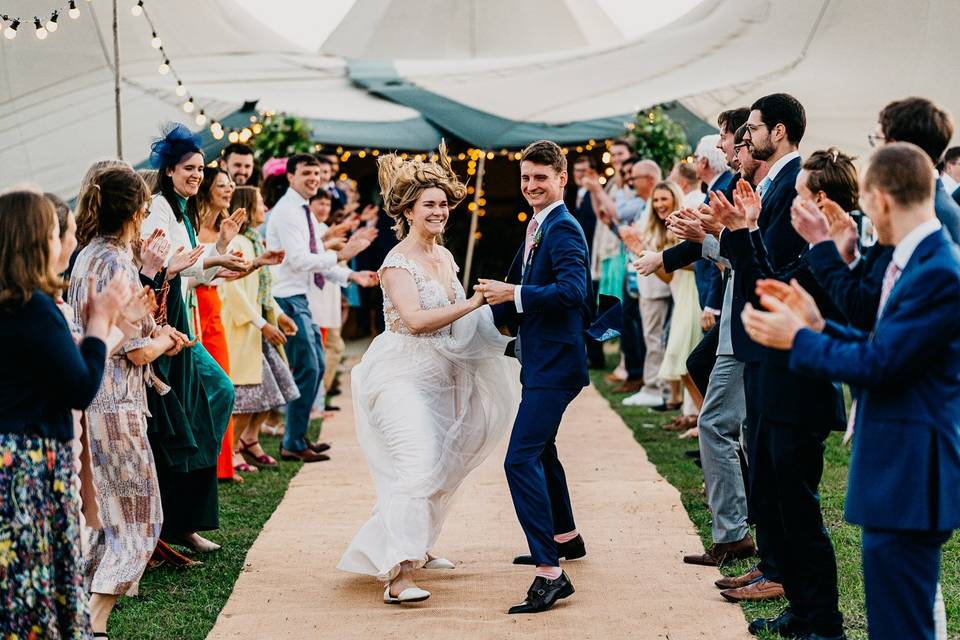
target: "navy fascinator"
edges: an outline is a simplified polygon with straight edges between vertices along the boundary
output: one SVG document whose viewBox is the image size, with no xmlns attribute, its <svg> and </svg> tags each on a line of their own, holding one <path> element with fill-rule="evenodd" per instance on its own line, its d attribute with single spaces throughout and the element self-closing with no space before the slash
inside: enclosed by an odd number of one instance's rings
<svg viewBox="0 0 960 640">
<path fill-rule="evenodd" d="M 161 130 L 163 137 L 154 141 L 151 146 L 150 163 L 154 168 L 159 169 L 175 166 L 187 154 L 201 151 L 200 138 L 181 123 L 171 122 L 163 126 Z"/>
</svg>

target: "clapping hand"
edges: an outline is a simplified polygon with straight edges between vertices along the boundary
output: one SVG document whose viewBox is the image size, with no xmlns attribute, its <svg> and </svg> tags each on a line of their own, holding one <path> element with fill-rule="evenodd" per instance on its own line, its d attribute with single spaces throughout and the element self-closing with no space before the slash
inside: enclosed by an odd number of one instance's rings
<svg viewBox="0 0 960 640">
<path fill-rule="evenodd" d="M 666 220 L 666 224 L 670 231 L 678 238 L 698 243 L 702 243 L 705 237 L 705 231 L 700 222 L 699 216 L 695 212 L 688 208 L 684 208 L 672 213 Z"/>
<path fill-rule="evenodd" d="M 134 288 L 131 297 L 128 303 L 121 311 L 122 317 L 128 324 L 136 326 L 140 324 L 142 320 L 153 313 L 157 308 L 156 297 L 154 291 L 149 287 L 144 287 L 138 291 Z"/>
<path fill-rule="evenodd" d="M 350 274 L 349 279 L 361 287 L 367 288 L 375 286 L 379 281 L 377 273 L 372 271 L 355 271 Z"/>
<path fill-rule="evenodd" d="M 748 228 L 747 216 L 733 204 L 729 202 L 722 192 L 714 191 L 709 193 L 710 208 L 713 212 L 715 220 L 727 229 L 731 231 Z"/>
<path fill-rule="evenodd" d="M 765 346 L 777 349 L 786 350 L 792 347 L 796 335 L 802 328 L 810 328 L 816 331 L 822 330 L 824 323 L 812 297 L 794 279 L 789 286 L 774 280 L 761 280 L 756 284 L 762 306 L 770 311 L 760 311 L 747 302 L 741 316 L 746 330 L 751 339 Z"/>
<path fill-rule="evenodd" d="M 208 260 L 209 266 L 219 266 L 223 268 L 237 273 L 243 275 L 248 274 L 252 269 L 252 263 L 244 258 L 241 251 L 234 252 L 225 254 Z"/>
<path fill-rule="evenodd" d="M 379 207 L 373 204 L 368 204 L 363 209 L 359 217 L 359 221 L 366 222 L 378 219 Z M 357 228 L 358 224 L 354 224 L 353 229 Z"/>
<path fill-rule="evenodd" d="M 169 252 L 170 246 L 170 242 L 163 229 L 157 228 L 141 243 L 140 252 L 141 272 L 147 277 L 151 279 L 159 272 L 163 265 Z"/>
<path fill-rule="evenodd" d="M 267 250 L 253 261 L 253 267 L 258 268 L 264 266 L 268 266 L 281 264 L 285 257 L 285 250 Z"/>
<path fill-rule="evenodd" d="M 750 184 L 746 180 L 740 179 L 737 184 L 733 194 L 734 203 L 741 214 L 745 217 L 748 228 L 753 229 L 757 228 L 759 218 L 761 211 L 761 203 L 759 195 L 755 192 Z"/>
<path fill-rule="evenodd" d="M 217 246 L 218 253 L 224 253 L 231 242 L 238 235 L 243 224 L 247 218 L 247 214 L 245 208 L 239 208 L 234 211 L 232 215 L 221 221 Z"/>
<path fill-rule="evenodd" d="M 187 252 L 182 245 L 176 249 L 168 264 L 168 279 L 171 279 L 183 271 L 193 266 L 203 254 L 205 250 L 203 246 L 198 246 Z"/>
<path fill-rule="evenodd" d="M 663 267 L 663 261 L 662 252 L 642 251 L 637 260 L 632 264 L 638 273 L 645 276 L 652 274 Z"/>
<path fill-rule="evenodd" d="M 719 238 L 720 234 L 724 227 L 717 220 L 711 207 L 706 204 L 701 204 L 697 209 L 696 214 L 700 222 L 701 227 L 704 231 L 705 235 L 710 235 Z"/>
<path fill-rule="evenodd" d="M 820 210 L 826 218 L 829 224 L 829 231 L 830 237 L 836 245 L 839 253 L 846 263 L 851 264 L 856 257 L 857 253 L 858 233 L 856 223 L 851 216 L 836 203 L 828 198 L 823 197 L 819 205 Z"/>
<path fill-rule="evenodd" d="M 646 248 L 640 231 L 634 227 L 629 225 L 623 225 L 617 228 L 621 240 L 628 249 L 635 254 L 640 255 Z"/>
<path fill-rule="evenodd" d="M 830 238 L 830 225 L 824 213 L 819 209 L 815 203 L 797 196 L 792 203 L 791 212 L 791 224 L 800 236 L 810 244 L 816 244 Z"/>
</svg>

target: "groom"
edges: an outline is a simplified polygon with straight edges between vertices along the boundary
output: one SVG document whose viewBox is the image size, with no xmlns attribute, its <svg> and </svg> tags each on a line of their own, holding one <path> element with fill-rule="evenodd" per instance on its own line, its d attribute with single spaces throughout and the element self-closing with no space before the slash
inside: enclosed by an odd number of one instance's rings
<svg viewBox="0 0 960 640">
<path fill-rule="evenodd" d="M 537 613 L 549 609 L 557 600 L 571 596 L 575 588 L 560 567 L 560 557 L 569 560 L 585 556 L 584 542 L 576 530 L 563 468 L 558 458 L 555 439 L 565 408 L 589 382 L 584 335 L 594 311 L 587 246 L 583 230 L 561 201 L 568 174 L 566 159 L 557 143 L 539 140 L 526 147 L 521 156 L 521 191 L 535 213 L 527 226 L 526 241 L 514 260 L 506 282 L 480 279 L 477 288 L 492 306 L 497 325 L 507 325 L 516 330 L 515 353 L 521 364 L 522 396 L 504 465 L 517 516 L 527 539 L 530 555 L 516 557 L 514 564 L 536 565 L 536 577 L 523 602 L 510 608 L 509 613 Z"/>
</svg>

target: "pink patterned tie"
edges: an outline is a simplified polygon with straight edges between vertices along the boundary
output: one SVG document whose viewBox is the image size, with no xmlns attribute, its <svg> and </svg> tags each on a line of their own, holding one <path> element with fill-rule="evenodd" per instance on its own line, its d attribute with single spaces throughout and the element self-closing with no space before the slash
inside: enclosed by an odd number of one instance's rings
<svg viewBox="0 0 960 640">
<path fill-rule="evenodd" d="M 526 234 L 524 254 L 524 264 L 526 264 L 534 244 L 535 237 L 539 224 L 535 218 L 531 218 L 527 228 Z"/>
<path fill-rule="evenodd" d="M 892 259 L 885 271 L 884 277 L 882 282 L 881 295 L 878 307 L 877 316 L 878 322 L 882 315 L 885 305 L 902 270 Z M 846 432 L 843 439 L 844 444 L 848 443 L 852 438 L 854 433 L 857 411 L 857 402 L 856 398 L 852 403 L 847 425 Z"/>
</svg>

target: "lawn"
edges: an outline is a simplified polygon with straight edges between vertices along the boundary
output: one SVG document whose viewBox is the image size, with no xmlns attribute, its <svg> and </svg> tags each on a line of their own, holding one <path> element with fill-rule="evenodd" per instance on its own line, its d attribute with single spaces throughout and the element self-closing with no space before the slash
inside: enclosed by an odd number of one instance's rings
<svg viewBox="0 0 960 640">
<path fill-rule="evenodd" d="M 711 543 L 709 511 L 706 504 L 701 470 L 683 452 L 697 448 L 696 440 L 678 440 L 677 434 L 665 431 L 659 427 L 673 418 L 677 412 L 658 413 L 645 408 L 623 406 L 620 401 L 626 395 L 612 393 L 610 384 L 605 381 L 605 371 L 594 371 L 592 377 L 595 386 L 610 402 L 613 409 L 619 413 L 662 476 L 680 491 L 683 504 L 700 535 L 705 547 Z M 825 470 L 821 486 L 821 499 L 824 518 L 835 547 L 838 565 L 840 605 L 849 640 L 867 640 L 860 556 L 860 529 L 842 521 L 849 451 L 841 442 L 842 433 L 833 433 L 827 442 Z M 949 638 L 960 638 L 960 536 L 955 535 L 944 549 L 941 580 L 947 609 Z M 744 615 L 748 620 L 777 614 L 786 604 L 782 601 L 743 604 Z M 753 565 L 751 560 L 728 564 L 722 568 L 725 575 L 738 575 Z"/>
<path fill-rule="evenodd" d="M 164 567 L 148 570 L 140 583 L 140 596 L 132 598 L 121 598 L 111 617 L 108 630 L 111 640 L 202 640 L 209 633 L 232 591 L 249 549 L 285 494 L 289 482 L 303 463 L 281 461 L 278 468 L 245 475 L 246 480 L 243 484 L 220 483 L 220 529 L 203 534 L 223 547 L 212 554 L 187 554 L 196 559 L 202 560 L 202 564 L 183 569 Z M 279 437 L 261 436 L 261 443 L 268 454 L 279 460 Z M 311 430 L 311 438 L 316 438 L 320 425 L 316 421 Z M 187 550 L 177 547 L 182 553 Z"/>
</svg>

